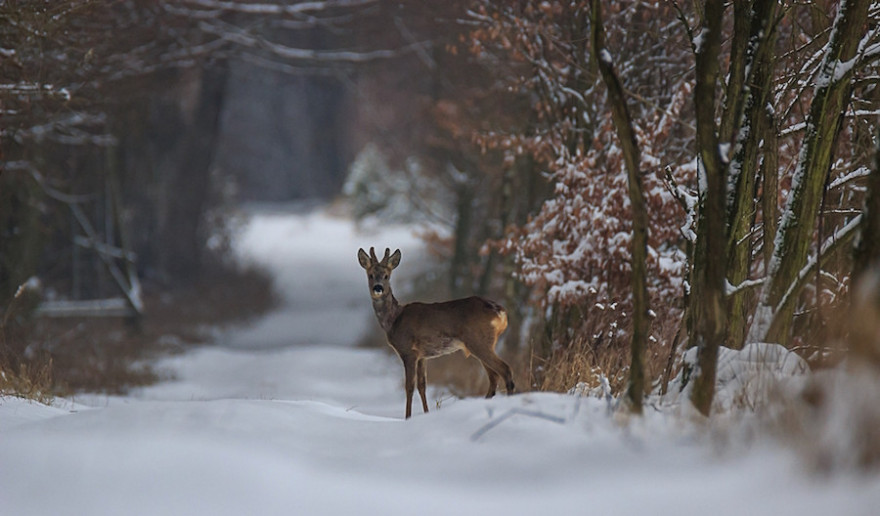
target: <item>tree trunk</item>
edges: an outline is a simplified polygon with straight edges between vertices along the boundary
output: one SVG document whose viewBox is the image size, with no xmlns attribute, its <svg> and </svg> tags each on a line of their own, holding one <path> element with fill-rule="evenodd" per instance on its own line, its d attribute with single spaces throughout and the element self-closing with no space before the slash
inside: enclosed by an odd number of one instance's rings
<svg viewBox="0 0 880 516">
<path fill-rule="evenodd" d="M 761 168 L 761 173 L 763 190 L 761 198 L 762 205 L 763 239 L 763 251 L 765 271 L 771 260 L 774 252 L 774 239 L 777 229 L 779 216 L 778 199 L 778 128 L 773 114 L 765 110 L 764 114 L 767 128 Z"/>
<path fill-rule="evenodd" d="M 849 0 L 841 3 L 816 83 L 816 89 L 807 119 L 805 137 L 792 181 L 792 185 L 775 240 L 774 254 L 770 264 L 757 320 L 758 325 L 752 332 L 756 339 L 787 344 L 790 337 L 790 326 L 796 304 L 792 300 L 798 293 L 789 291 L 807 260 L 817 222 L 818 212 L 833 156 L 833 151 L 841 125 L 842 117 L 851 96 L 852 67 L 846 69 L 844 63 L 854 58 L 860 40 L 864 34 L 869 0 Z"/>
<path fill-rule="evenodd" d="M 750 1 L 733 2 L 734 22 L 730 51 L 730 63 L 728 71 L 728 79 L 725 88 L 724 102 L 719 129 L 719 141 L 723 143 L 732 143 L 735 136 L 735 131 L 740 119 L 743 107 L 744 96 L 742 94 L 746 86 L 747 55 L 750 41 L 750 29 L 752 8 Z"/>
<path fill-rule="evenodd" d="M 470 292 L 471 282 L 469 244 L 471 235 L 474 195 L 472 187 L 466 183 L 457 187 L 456 220 L 454 231 L 453 254 L 450 266 L 450 275 L 449 282 L 451 295 L 455 298 L 461 297 Z"/>
<path fill-rule="evenodd" d="M 697 369 L 694 376 L 691 401 L 698 411 L 708 417 L 714 395 L 718 349 L 724 338 L 725 324 L 724 294 L 726 235 L 725 204 L 726 194 L 725 167 L 720 154 L 715 117 L 715 91 L 719 74 L 719 61 L 722 19 L 724 14 L 724 2 L 720 0 L 707 0 L 704 5 L 703 24 L 695 45 L 695 70 L 696 80 L 694 94 L 697 131 L 697 147 L 705 178 L 705 196 L 699 218 L 703 220 L 705 231 L 697 236 L 705 238 L 705 246 L 694 246 L 703 256 L 695 256 L 695 268 L 701 261 L 700 274 L 693 279 L 699 283 L 701 296 L 690 296 L 690 302 L 698 304 L 695 312 L 694 341 L 697 347 Z"/>
<path fill-rule="evenodd" d="M 873 269 L 875 274 L 880 273 L 880 143 L 878 143 L 874 159 L 873 168 L 868 177 L 866 194 L 862 220 L 860 224 L 858 240 L 853 252 L 854 263 L 851 284 L 856 288 L 860 281 L 867 272 Z"/>
<path fill-rule="evenodd" d="M 751 70 L 737 96 L 744 99 L 742 120 L 739 125 L 733 157 L 729 169 L 729 182 L 731 190 L 728 200 L 728 221 L 729 235 L 727 247 L 728 267 L 727 279 L 730 284 L 736 286 L 748 279 L 751 263 L 751 240 L 749 236 L 755 220 L 755 198 L 758 173 L 758 153 L 761 141 L 767 141 L 768 125 L 765 107 L 770 96 L 776 28 L 775 12 L 776 0 L 758 0 L 748 10 L 751 15 L 750 23 L 735 25 L 736 29 L 748 31 L 748 45 L 743 58 L 744 68 Z M 746 301 L 751 292 L 745 289 L 738 289 L 729 297 L 726 346 L 735 349 L 741 348 L 744 342 L 746 329 Z M 735 8 L 735 17 L 742 16 Z"/>
<path fill-rule="evenodd" d="M 177 281 L 196 279 L 202 271 L 205 244 L 209 236 L 206 230 L 204 216 L 210 201 L 210 178 L 219 126 L 219 121 L 225 89 L 225 69 L 207 69 L 198 79 L 200 83 L 197 103 L 186 129 L 180 149 L 180 162 L 171 164 L 171 177 L 169 182 L 167 218 L 162 228 L 161 247 L 157 254 L 160 258 L 163 270 Z"/>
<path fill-rule="evenodd" d="M 607 89 L 614 124 L 620 140 L 627 172 L 628 190 L 632 211 L 633 236 L 631 241 L 632 263 L 633 315 L 633 331 L 631 343 L 631 358 L 630 377 L 627 393 L 633 412 L 641 414 L 645 387 L 645 353 L 650 323 L 647 284 L 646 260 L 647 256 L 647 212 L 641 183 L 640 160 L 638 144 L 622 86 L 616 74 L 609 54 L 605 46 L 599 0 L 592 0 L 591 5 L 592 30 L 591 35 L 593 55 Z"/>
<path fill-rule="evenodd" d="M 40 188 L 24 171 L 11 171 L 0 175 L 0 313 L 6 310 L 19 286 L 36 273 L 40 262 L 40 254 L 46 246 L 46 233 L 39 208 L 45 202 L 45 197 Z"/>
</svg>

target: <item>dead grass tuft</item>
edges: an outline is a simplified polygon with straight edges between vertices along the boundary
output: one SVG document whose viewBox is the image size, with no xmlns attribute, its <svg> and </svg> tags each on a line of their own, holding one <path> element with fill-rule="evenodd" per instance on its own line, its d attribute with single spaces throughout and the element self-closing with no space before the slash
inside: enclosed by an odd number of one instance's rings
<svg viewBox="0 0 880 516">
<path fill-rule="evenodd" d="M 838 346 L 847 361 L 831 369 L 821 370 L 812 374 L 800 392 L 783 394 L 778 401 L 779 410 L 770 417 L 771 427 L 782 440 L 793 445 L 812 468 L 820 472 L 830 472 L 842 470 L 875 471 L 880 470 L 880 406 L 877 402 L 880 397 L 880 274 L 871 274 L 854 290 L 851 306 L 844 310 L 838 321 Z"/>
<path fill-rule="evenodd" d="M 545 356 L 533 349 L 530 359 L 532 364 L 530 368 L 534 388 L 544 391 L 567 392 L 579 384 L 589 389 L 598 387 L 602 377 L 606 378 L 613 394 L 617 395 L 625 390 L 629 378 L 631 329 L 624 313 L 598 307 L 583 318 L 579 327 L 570 332 L 571 336 L 555 345 L 544 345 L 542 349 L 551 348 L 549 355 Z M 675 308 L 654 309 L 662 314 L 652 322 L 652 332 L 646 350 L 646 389 L 651 389 L 654 382 L 663 374 L 670 351 L 669 345 L 678 329 L 679 313 Z"/>
<path fill-rule="evenodd" d="M 629 354 L 624 351 L 621 346 L 609 347 L 602 349 L 586 338 L 579 336 L 567 347 L 555 349 L 549 358 L 533 357 L 535 365 L 532 369 L 534 378 L 534 383 L 540 391 L 567 392 L 578 384 L 584 384 L 589 388 L 594 388 L 600 385 L 601 376 L 607 378 L 613 394 L 625 390 L 629 368 Z"/>
<path fill-rule="evenodd" d="M 0 359 L 0 395 L 12 395 L 34 400 L 48 405 L 54 399 L 52 375 L 53 366 L 51 357 L 44 355 L 41 359 L 18 363 L 17 368 L 6 358 Z"/>
<path fill-rule="evenodd" d="M 121 319 L 103 318 L 36 318 L 20 313 L 0 330 L 0 392 L 44 401 L 54 396 L 83 392 L 123 394 L 133 388 L 152 384 L 161 378 L 152 365 L 157 357 L 170 353 L 180 352 L 211 339 L 213 327 L 240 323 L 267 311 L 276 305 L 278 298 L 274 292 L 269 274 L 255 268 L 234 268 L 216 272 L 186 289 L 170 290 L 148 284 L 144 285 L 145 316 L 136 327 Z"/>
</svg>

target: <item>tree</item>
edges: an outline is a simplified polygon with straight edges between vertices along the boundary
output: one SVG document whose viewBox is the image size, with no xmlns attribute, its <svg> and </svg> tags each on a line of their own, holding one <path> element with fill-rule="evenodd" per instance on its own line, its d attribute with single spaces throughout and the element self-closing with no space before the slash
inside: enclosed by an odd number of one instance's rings
<svg viewBox="0 0 880 516">
<path fill-rule="evenodd" d="M 639 149 L 623 89 L 614 69 L 612 60 L 604 42 L 604 32 L 601 19 L 601 8 L 599 0 L 592 0 L 590 13 L 592 53 L 607 88 L 612 111 L 612 118 L 620 140 L 627 172 L 628 193 L 632 209 L 633 236 L 631 241 L 632 259 L 633 330 L 631 340 L 631 355 L 630 378 L 627 390 L 627 397 L 634 412 L 641 414 L 645 385 L 645 357 L 649 327 L 649 313 L 646 264 L 647 258 L 647 216 L 645 198 L 642 190 Z"/>
<path fill-rule="evenodd" d="M 880 270 L 880 139 L 878 139 L 873 165 L 868 178 L 863 211 L 859 226 L 858 240 L 854 248 L 854 259 L 852 283 L 857 285 L 868 272 L 873 270 L 876 275 Z"/>
<path fill-rule="evenodd" d="M 550 314 L 542 325 L 548 331 L 536 339 L 540 356 L 582 345 L 599 361 L 632 343 L 634 261 L 632 251 L 634 229 L 628 165 L 635 157 L 651 232 L 646 235 L 646 291 L 664 313 L 657 318 L 667 325 L 676 319 L 677 301 L 683 285 L 684 253 L 679 246 L 683 236 L 675 223 L 679 201 L 663 187 L 662 172 L 667 166 L 682 172 L 682 180 L 689 181 L 695 171 L 689 142 L 693 130 L 680 121 L 691 91 L 683 35 L 663 32 L 674 12 L 670 4 L 613 5 L 609 10 L 606 40 L 620 55 L 615 64 L 631 73 L 621 76 L 621 91 L 630 101 L 633 138 L 643 151 L 632 156 L 621 146 L 612 104 L 606 97 L 596 62 L 589 59 L 593 45 L 583 44 L 590 31 L 588 2 L 503 5 L 483 1 L 473 11 L 482 28 L 476 31 L 475 45 L 490 64 L 512 62 L 508 69 L 500 68 L 498 87 L 530 98 L 532 120 L 521 132 L 499 129 L 480 138 L 503 151 L 511 163 L 524 156 L 547 173 L 555 190 L 529 220 L 509 229 L 501 250 L 515 258 L 519 277 L 531 289 L 534 311 Z M 656 355 L 656 337 L 645 334 L 652 355 Z M 626 23 L 638 24 L 640 30 L 627 30 Z"/>
<path fill-rule="evenodd" d="M 782 334 L 803 338 L 809 325 L 822 323 L 815 308 L 821 297 L 834 302 L 846 288 L 849 266 L 836 255 L 853 233 L 868 150 L 866 132 L 877 103 L 869 88 L 876 65 L 880 33 L 874 26 L 841 25 L 843 18 L 827 19 L 820 8 L 767 1 L 734 3 L 729 11 L 720 2 L 701 2 L 692 13 L 680 4 L 618 3 L 608 9 L 607 37 L 620 52 L 619 80 L 630 103 L 632 126 L 642 153 L 640 170 L 665 173 L 666 195 L 658 197 L 654 175 L 642 176 L 651 230 L 648 240 L 649 296 L 669 300 L 684 297 L 673 286 L 684 286 L 687 292 L 683 332 L 689 345 L 700 346 L 696 403 L 705 414 L 711 405 L 711 374 L 714 346 L 741 347 L 751 320 L 752 336 L 767 313 L 787 323 Z M 619 253 L 628 227 L 630 203 L 626 196 L 626 153 L 608 134 L 620 129 L 611 115 L 614 104 L 595 94 L 600 68 L 583 68 L 576 34 L 587 27 L 575 14 L 584 4 L 543 3 L 539 6 L 496 6 L 476 1 L 473 16 L 481 25 L 478 47 L 496 63 L 508 60 L 527 65 L 500 69 L 501 85 L 533 96 L 533 131 L 495 133 L 494 145 L 533 157 L 555 183 L 555 192 L 529 221 L 510 233 L 502 249 L 516 256 L 520 277 L 537 293 L 533 301 L 562 327 L 556 346 L 580 338 L 590 341 L 606 332 L 586 328 L 610 298 L 623 297 L 629 309 L 632 298 L 620 295 L 630 279 L 630 253 Z M 801 217 L 787 218 L 800 194 L 800 169 L 825 170 L 819 177 L 820 194 L 809 198 L 811 224 L 798 224 L 796 253 L 779 237 Z M 774 281 L 785 285 L 786 311 L 759 301 Z M 828 102 L 835 97 L 820 90 L 833 83 L 854 95 L 852 103 Z M 840 55 L 835 49 L 845 32 L 857 51 Z M 811 129 L 819 120 L 836 131 L 814 139 Z M 680 229 L 669 213 L 679 206 L 685 208 L 685 224 Z M 796 273 L 782 281 L 773 262 L 783 263 Z M 879 11 L 875 5 L 855 18 L 864 21 Z M 837 73 L 822 72 L 823 62 L 838 63 Z M 790 327 L 794 306 L 801 307 L 797 328 Z M 780 221 L 778 198 L 789 199 Z M 681 64 L 695 63 L 693 77 Z M 692 42 L 692 53 L 683 52 L 685 42 Z M 812 110 L 825 105 L 827 117 Z M 693 110 L 678 103 L 693 99 Z M 840 12 L 856 8 L 843 2 Z"/>
<path fill-rule="evenodd" d="M 726 196 L 726 171 L 720 154 L 715 112 L 715 91 L 720 71 L 719 60 L 724 3 L 720 0 L 707 0 L 704 5 L 701 30 L 695 39 L 696 77 L 694 96 L 697 131 L 697 152 L 702 174 L 699 203 L 700 209 L 697 224 L 697 241 L 693 263 L 691 301 L 696 304 L 693 343 L 698 348 L 697 364 L 691 401 L 702 414 L 709 415 L 714 394 L 718 349 L 724 337 L 726 313 L 724 307 L 724 283 L 725 275 L 724 260 L 727 230 L 725 222 Z"/>
<path fill-rule="evenodd" d="M 719 132 L 721 141 L 732 141 L 733 153 L 728 166 L 728 191 L 726 224 L 728 228 L 726 278 L 729 285 L 741 285 L 749 278 L 752 262 L 752 243 L 749 236 L 755 226 L 756 212 L 755 199 L 759 176 L 763 175 L 765 234 L 775 233 L 776 209 L 776 165 L 769 159 L 774 151 L 776 130 L 767 108 L 770 101 L 778 20 L 776 1 L 760 0 L 749 7 L 747 2 L 734 3 L 734 36 L 736 40 L 731 51 L 730 77 L 728 81 L 726 98 L 743 99 L 741 111 L 726 103 Z M 727 302 L 727 326 L 725 346 L 736 349 L 743 345 L 748 319 L 748 289 L 734 289 L 729 295 Z M 763 141 L 765 154 L 764 162 L 767 166 L 761 175 L 759 155 Z M 744 80 L 736 80 L 734 75 L 742 76 Z M 743 46 L 738 52 L 733 52 L 738 46 Z M 735 139 L 731 132 L 737 128 Z"/>
<path fill-rule="evenodd" d="M 841 122 L 851 96 L 853 75 L 860 59 L 872 57 L 880 48 L 865 48 L 869 40 L 864 38 L 869 2 L 865 0 L 847 0 L 840 3 L 815 84 L 815 89 L 806 123 L 804 139 L 792 181 L 792 188 L 774 242 L 774 254 L 768 266 L 768 275 L 750 334 L 751 339 L 786 343 L 790 339 L 789 331 L 797 293 L 791 290 L 807 260 L 822 198 L 832 162 L 834 147 L 842 127 Z"/>
</svg>

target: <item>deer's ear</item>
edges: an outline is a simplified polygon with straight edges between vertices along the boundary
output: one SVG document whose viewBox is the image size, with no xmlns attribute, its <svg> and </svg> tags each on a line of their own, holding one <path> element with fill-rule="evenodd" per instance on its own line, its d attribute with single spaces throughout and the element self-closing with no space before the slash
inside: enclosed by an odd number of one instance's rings
<svg viewBox="0 0 880 516">
<path fill-rule="evenodd" d="M 361 248 L 358 252 L 358 261 L 362 268 L 367 269 L 370 263 L 370 259 L 366 252 Z"/>
<path fill-rule="evenodd" d="M 401 253 L 399 249 L 398 249 L 391 255 L 388 263 L 390 268 L 392 269 L 396 268 L 399 264 L 401 259 Z"/>
</svg>

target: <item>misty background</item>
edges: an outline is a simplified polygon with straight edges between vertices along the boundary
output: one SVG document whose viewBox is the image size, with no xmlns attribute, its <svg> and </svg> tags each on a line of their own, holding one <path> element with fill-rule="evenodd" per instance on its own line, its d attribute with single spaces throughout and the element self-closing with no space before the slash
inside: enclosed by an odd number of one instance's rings
<svg viewBox="0 0 880 516">
<path fill-rule="evenodd" d="M 845 356 L 835 345 L 840 309 L 849 303 L 850 288 L 880 255 L 870 192 L 876 173 L 880 33 L 877 2 L 810 2 L 805 4 L 749 3 L 424 1 L 334 0 L 303 2 L 233 0 L 16 2 L 0 3 L 0 335 L 3 369 L 53 369 L 55 385 L 102 389 L 119 361 L 112 354 L 127 349 L 135 359 L 168 332 L 189 343 L 211 340 L 192 327 L 254 317 L 276 304 L 267 275 L 236 262 L 231 245 L 254 202 L 323 209 L 373 225 L 417 221 L 432 268 L 414 287 L 414 299 L 488 295 L 507 307 L 510 323 L 503 344 L 536 389 L 563 390 L 600 370 L 617 390 L 625 386 L 633 357 L 644 354 L 644 391 L 671 378 L 686 349 L 701 344 L 739 349 L 750 342 L 777 342 L 820 367 L 835 365 Z M 714 38 L 706 60 L 698 29 L 711 26 Z M 72 365 L 79 356 L 94 357 L 93 364 Z M 644 345 L 629 353 L 635 333 Z"/>
</svg>

